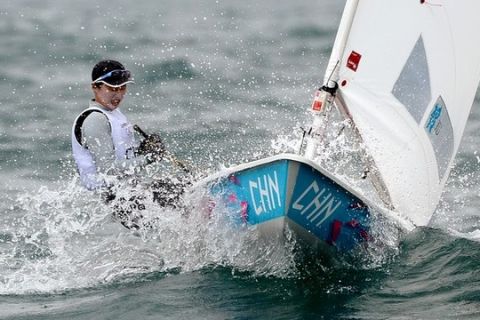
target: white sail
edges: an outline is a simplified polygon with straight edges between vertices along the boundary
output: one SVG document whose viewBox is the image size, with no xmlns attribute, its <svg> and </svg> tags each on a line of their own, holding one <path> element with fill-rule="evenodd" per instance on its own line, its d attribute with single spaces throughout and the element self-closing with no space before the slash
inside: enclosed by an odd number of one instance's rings
<svg viewBox="0 0 480 320">
<path fill-rule="evenodd" d="M 332 76 L 339 85 L 338 96 L 344 103 L 372 157 L 388 190 L 394 208 L 417 225 L 426 225 L 437 205 L 454 157 L 457 151 L 480 79 L 480 43 L 476 35 L 480 28 L 480 0 L 348 0 L 327 71 L 326 77 Z"/>
</svg>

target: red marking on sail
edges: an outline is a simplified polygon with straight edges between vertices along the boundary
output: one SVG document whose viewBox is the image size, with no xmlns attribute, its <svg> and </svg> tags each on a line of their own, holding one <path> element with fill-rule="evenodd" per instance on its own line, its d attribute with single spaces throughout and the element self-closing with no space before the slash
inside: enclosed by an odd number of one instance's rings
<svg viewBox="0 0 480 320">
<path fill-rule="evenodd" d="M 347 61 L 347 67 L 355 72 L 357 71 L 362 55 L 354 51 L 352 51 Z"/>
</svg>

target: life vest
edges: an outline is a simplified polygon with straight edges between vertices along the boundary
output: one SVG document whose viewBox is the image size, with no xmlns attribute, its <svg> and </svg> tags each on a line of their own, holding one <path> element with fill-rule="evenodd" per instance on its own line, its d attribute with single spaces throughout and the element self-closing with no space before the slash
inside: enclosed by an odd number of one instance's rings
<svg viewBox="0 0 480 320">
<path fill-rule="evenodd" d="M 98 104 L 92 101 L 88 109 L 84 110 L 75 120 L 72 129 L 72 146 L 73 156 L 75 160 L 82 184 L 89 190 L 93 190 L 106 185 L 103 179 L 99 178 L 93 155 L 86 146 L 82 145 L 82 126 L 86 118 L 93 112 L 99 112 L 106 116 L 110 124 L 112 141 L 116 160 L 129 160 L 135 158 L 135 140 L 133 132 L 133 127 L 119 109 L 108 111 L 98 107 Z"/>
</svg>

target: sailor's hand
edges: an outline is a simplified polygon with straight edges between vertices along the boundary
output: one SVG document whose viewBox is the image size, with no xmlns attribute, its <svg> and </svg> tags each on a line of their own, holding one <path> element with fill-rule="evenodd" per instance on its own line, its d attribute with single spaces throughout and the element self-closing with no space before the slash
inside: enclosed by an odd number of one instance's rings
<svg viewBox="0 0 480 320">
<path fill-rule="evenodd" d="M 137 153 L 144 156 L 149 163 L 153 162 L 157 162 L 162 160 L 165 153 L 165 147 L 162 140 L 158 134 L 150 134 L 141 142 L 137 150 Z"/>
</svg>

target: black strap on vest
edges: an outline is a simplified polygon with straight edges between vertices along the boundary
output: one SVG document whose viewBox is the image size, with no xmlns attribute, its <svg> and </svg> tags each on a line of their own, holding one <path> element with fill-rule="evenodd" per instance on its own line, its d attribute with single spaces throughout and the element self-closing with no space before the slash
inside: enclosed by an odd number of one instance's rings
<svg viewBox="0 0 480 320">
<path fill-rule="evenodd" d="M 81 138 L 82 136 L 82 127 L 85 120 L 92 112 L 98 112 L 103 114 L 101 111 L 97 110 L 86 110 L 79 116 L 75 125 L 74 132 L 77 141 L 81 146 L 82 144 Z"/>
</svg>

